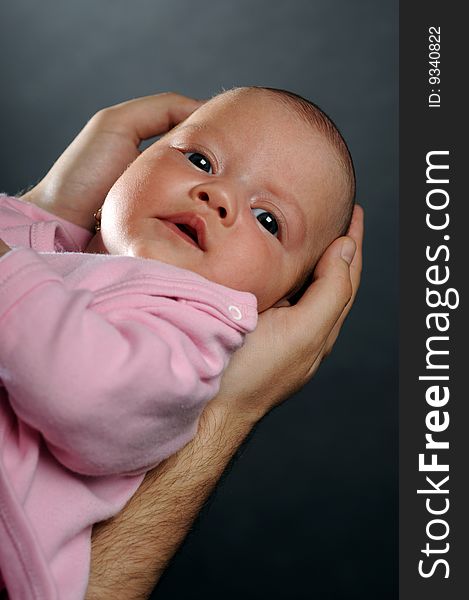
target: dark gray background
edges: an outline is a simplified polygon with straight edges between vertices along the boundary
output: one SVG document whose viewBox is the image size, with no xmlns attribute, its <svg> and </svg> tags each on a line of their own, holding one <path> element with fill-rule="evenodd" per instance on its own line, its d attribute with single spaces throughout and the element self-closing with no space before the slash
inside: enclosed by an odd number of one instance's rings
<svg viewBox="0 0 469 600">
<path fill-rule="evenodd" d="M 264 0 L 214 0 L 210 2 L 147 0 L 82 0 L 78 2 L 19 0 L 1 8 L 1 188 L 11 194 L 39 179 L 94 112 L 103 107 L 133 97 L 170 90 L 202 98 L 234 85 L 253 84 L 287 88 L 312 99 L 331 115 L 349 142 L 358 175 L 358 198 L 366 211 L 365 266 L 360 294 L 333 353 L 313 381 L 292 400 L 277 409 L 262 422 L 159 585 L 156 598 L 192 598 L 384 599 L 397 597 L 397 194 L 398 0 L 299 0 L 289 3 Z"/>
</svg>

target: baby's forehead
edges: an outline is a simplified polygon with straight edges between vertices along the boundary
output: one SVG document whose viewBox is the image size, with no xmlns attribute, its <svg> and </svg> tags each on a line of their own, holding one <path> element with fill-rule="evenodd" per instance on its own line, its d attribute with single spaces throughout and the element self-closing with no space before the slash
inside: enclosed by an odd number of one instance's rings
<svg viewBox="0 0 469 600">
<path fill-rule="evenodd" d="M 292 106 L 280 101 L 273 95 L 262 90 L 238 89 L 216 96 L 191 115 L 187 122 L 192 132 L 209 133 L 211 137 L 218 137 L 229 143 L 223 145 L 223 150 L 241 158 L 243 165 L 260 174 L 267 174 L 273 188 L 286 189 L 307 212 L 319 212 L 324 202 L 336 204 L 338 188 L 342 185 L 343 169 L 335 149 L 324 133 L 319 128 L 299 114 Z"/>
<path fill-rule="evenodd" d="M 234 133 L 240 134 L 247 131 L 259 140 L 273 141 L 272 135 L 265 138 L 263 134 L 276 134 L 281 142 L 299 153 L 306 151 L 314 144 L 316 152 L 321 145 L 321 152 L 330 151 L 331 158 L 338 156 L 335 147 L 324 130 L 315 123 L 314 119 L 306 118 L 304 112 L 293 103 L 284 101 L 278 95 L 262 89 L 242 88 L 225 92 L 211 99 L 189 117 L 188 122 L 198 122 L 203 127 L 215 125 L 229 131 L 231 123 L 236 125 Z"/>
<path fill-rule="evenodd" d="M 328 147 L 332 148 L 327 138 L 314 124 L 304 119 L 294 108 L 280 101 L 270 94 L 257 90 L 246 90 L 229 91 L 214 97 L 193 113 L 181 126 L 189 126 L 195 132 L 210 132 L 215 135 L 219 133 L 226 137 L 230 137 L 235 140 L 244 139 L 255 146 L 259 144 L 275 145 L 275 152 L 281 152 L 285 148 L 291 153 L 317 152 L 319 145 L 323 146 L 323 151 Z"/>
<path fill-rule="evenodd" d="M 222 115 L 228 118 L 242 117 L 247 118 L 251 117 L 256 119 L 257 127 L 259 127 L 271 125 L 272 121 L 271 117 L 275 114 L 276 118 L 286 117 L 290 117 L 294 115 L 295 111 L 285 105 L 274 96 L 262 90 L 241 88 L 241 89 L 232 90 L 219 94 L 208 101 L 198 109 L 188 118 L 190 122 L 193 118 L 202 119 L 207 122 L 217 119 Z"/>
</svg>

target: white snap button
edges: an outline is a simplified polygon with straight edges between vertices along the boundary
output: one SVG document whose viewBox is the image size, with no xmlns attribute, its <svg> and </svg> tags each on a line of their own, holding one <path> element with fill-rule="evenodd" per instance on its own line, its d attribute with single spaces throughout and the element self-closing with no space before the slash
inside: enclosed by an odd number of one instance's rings
<svg viewBox="0 0 469 600">
<path fill-rule="evenodd" d="M 238 321 L 242 319 L 242 314 L 240 310 L 237 306 L 233 305 L 230 305 L 228 308 L 231 314 L 233 319 Z"/>
</svg>

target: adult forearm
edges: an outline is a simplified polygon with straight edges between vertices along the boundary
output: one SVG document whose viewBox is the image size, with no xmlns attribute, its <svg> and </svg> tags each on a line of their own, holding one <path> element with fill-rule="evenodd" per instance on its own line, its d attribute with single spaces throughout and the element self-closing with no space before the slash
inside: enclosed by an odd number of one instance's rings
<svg viewBox="0 0 469 600">
<path fill-rule="evenodd" d="M 198 434 L 191 443 L 148 474 L 139 490 L 123 511 L 110 521 L 96 526 L 93 531 L 91 572 L 87 600 L 103 600 L 111 597 L 115 600 L 140 600 L 148 597 L 167 565 L 186 535 L 191 525 L 231 458 L 252 428 L 254 421 L 230 413 L 222 407 L 207 407 L 201 419 Z"/>
</svg>

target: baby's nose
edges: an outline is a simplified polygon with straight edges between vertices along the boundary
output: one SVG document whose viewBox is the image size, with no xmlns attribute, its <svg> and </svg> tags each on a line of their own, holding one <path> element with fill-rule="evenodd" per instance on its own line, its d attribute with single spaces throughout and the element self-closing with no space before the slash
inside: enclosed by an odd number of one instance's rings
<svg viewBox="0 0 469 600">
<path fill-rule="evenodd" d="M 204 191 L 200 191 L 199 193 L 198 191 L 198 196 L 199 200 L 206 202 L 213 208 L 216 208 L 221 218 L 226 218 L 227 214 L 227 210 L 226 210 L 225 206 L 220 205 L 221 203 L 216 201 L 212 201 L 211 198 L 208 193 Z M 212 195 L 212 199 L 213 197 L 213 193 Z"/>
<path fill-rule="evenodd" d="M 217 211 L 223 225 L 227 227 L 232 225 L 236 219 L 237 209 L 237 204 L 235 199 L 232 194 L 220 186 L 211 185 L 206 185 L 196 190 L 196 196 L 197 200 L 207 203 L 211 208 Z"/>
</svg>

